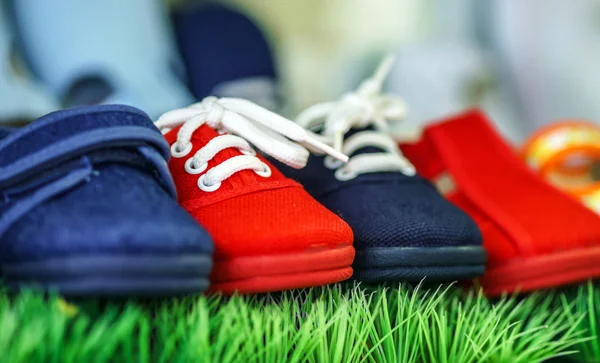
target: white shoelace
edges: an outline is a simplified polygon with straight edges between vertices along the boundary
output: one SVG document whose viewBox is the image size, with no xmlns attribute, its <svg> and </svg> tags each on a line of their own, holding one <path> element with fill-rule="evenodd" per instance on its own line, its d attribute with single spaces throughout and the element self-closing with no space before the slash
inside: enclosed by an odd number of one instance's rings
<svg viewBox="0 0 600 363">
<path fill-rule="evenodd" d="M 337 169 L 335 175 L 338 180 L 349 180 L 361 174 L 378 172 L 397 171 L 411 176 L 416 174 L 414 166 L 403 156 L 396 143 L 389 135 L 388 121 L 401 120 L 407 111 L 404 101 L 399 97 L 381 94 L 383 82 L 393 63 L 393 57 L 387 57 L 380 65 L 374 75 L 362 83 L 356 91 L 346 94 L 338 101 L 317 104 L 308 108 L 297 117 L 297 123 L 307 129 L 311 129 L 317 126 L 322 128 L 321 135 L 322 141 L 333 145 L 334 149 L 345 154 L 350 155 L 360 149 L 368 147 L 373 147 L 385 150 L 385 152 L 361 154 L 351 157 L 346 165 L 329 157 L 324 160 L 325 166 L 331 169 Z M 353 128 L 364 128 L 372 125 L 375 131 L 363 131 L 355 133 L 344 141 L 344 135 Z"/>
<path fill-rule="evenodd" d="M 285 118 L 244 99 L 207 97 L 201 102 L 188 107 L 167 112 L 158 119 L 155 124 L 163 134 L 174 128 L 181 126 L 177 136 L 177 140 L 171 147 L 171 155 L 176 158 L 186 157 L 192 149 L 191 137 L 198 128 L 205 124 L 222 134 L 211 140 L 186 161 L 185 170 L 191 174 L 199 174 L 205 171 L 210 160 L 219 152 L 228 148 L 237 148 L 244 154 L 230 158 L 209 170 L 198 179 L 198 187 L 205 191 L 213 191 L 218 189 L 223 181 L 241 170 L 254 170 L 259 176 L 268 177 L 272 174 L 270 168 L 258 158 L 250 143 L 254 145 L 270 156 L 294 168 L 301 168 L 306 165 L 310 150 L 316 153 L 326 154 L 344 163 L 349 157 L 319 140 L 318 136 Z"/>
</svg>

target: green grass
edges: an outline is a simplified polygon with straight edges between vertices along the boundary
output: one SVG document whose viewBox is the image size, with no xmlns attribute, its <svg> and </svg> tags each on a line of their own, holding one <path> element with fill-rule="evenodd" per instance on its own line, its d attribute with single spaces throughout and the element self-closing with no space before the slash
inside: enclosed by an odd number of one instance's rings
<svg viewBox="0 0 600 363">
<path fill-rule="evenodd" d="M 505 298 L 491 302 L 475 292 L 465 294 L 450 286 L 434 288 L 388 287 L 369 288 L 347 285 L 252 297 L 218 298 L 192 297 L 159 301 L 67 302 L 56 297 L 45 297 L 32 291 L 16 295 L 0 293 L 0 360 L 4 362 L 223 362 L 454 362 L 541 362 L 550 358 L 568 355 L 589 363 L 600 357 L 599 318 L 600 289 L 590 284 L 566 291 L 530 295 L 525 298 Z"/>
</svg>

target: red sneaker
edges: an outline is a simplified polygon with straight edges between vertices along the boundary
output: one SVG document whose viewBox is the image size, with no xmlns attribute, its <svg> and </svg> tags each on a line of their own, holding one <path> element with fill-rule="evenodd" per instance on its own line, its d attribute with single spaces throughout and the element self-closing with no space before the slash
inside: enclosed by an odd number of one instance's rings
<svg viewBox="0 0 600 363">
<path fill-rule="evenodd" d="M 265 159 L 255 153 L 249 142 L 276 159 L 296 168 L 306 165 L 309 153 L 301 144 L 312 150 L 323 152 L 343 160 L 347 157 L 315 139 L 314 135 L 289 120 L 245 100 L 228 98 L 218 99 L 210 97 L 199 104 L 166 113 L 155 123 L 163 132 L 171 147 L 173 159 L 168 163 L 177 188 L 179 202 L 212 236 L 215 246 L 215 263 L 211 277 L 211 291 L 250 293 L 265 292 L 322 285 L 342 281 L 351 277 L 354 254 L 352 230 L 344 221 L 314 200 L 298 183 L 285 177 Z"/>
<path fill-rule="evenodd" d="M 479 280 L 488 295 L 497 295 L 504 292 L 525 291 L 556 286 L 600 276 L 600 217 L 582 205 L 574 198 L 556 189 L 530 170 L 525 164 L 494 130 L 483 114 L 477 111 L 470 111 L 426 128 L 421 141 L 415 144 L 401 146 L 402 150 L 424 177 L 437 180 L 440 185 L 452 185 L 447 181 L 454 181 L 454 190 L 444 194 L 470 215 L 480 227 L 488 254 L 488 263 L 486 274 Z"/>
</svg>

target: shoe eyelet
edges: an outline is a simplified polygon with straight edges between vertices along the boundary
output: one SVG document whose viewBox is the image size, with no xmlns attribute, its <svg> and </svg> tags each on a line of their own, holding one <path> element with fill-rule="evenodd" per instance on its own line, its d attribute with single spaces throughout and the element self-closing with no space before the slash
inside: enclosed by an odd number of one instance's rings
<svg viewBox="0 0 600 363">
<path fill-rule="evenodd" d="M 240 152 L 245 155 L 252 156 L 256 156 L 256 151 L 252 149 L 239 149 Z"/>
<path fill-rule="evenodd" d="M 345 181 L 353 179 L 358 175 L 355 172 L 347 170 L 346 168 L 340 168 L 336 170 L 335 174 L 334 174 L 336 179 L 340 181 Z"/>
<path fill-rule="evenodd" d="M 325 167 L 331 170 L 334 170 L 339 168 L 344 164 L 343 162 L 328 155 L 324 158 L 323 163 Z"/>
<path fill-rule="evenodd" d="M 207 192 L 211 192 L 215 191 L 220 188 L 221 184 L 221 182 L 216 183 L 212 185 L 209 185 L 205 184 L 205 179 L 207 174 L 203 174 L 198 180 L 198 187 L 203 191 Z"/>
<path fill-rule="evenodd" d="M 265 163 L 263 163 L 264 169 L 263 171 L 256 171 L 255 169 L 255 173 L 262 177 L 267 178 L 271 176 L 272 174 L 271 168 Z"/>
<path fill-rule="evenodd" d="M 187 155 L 192 149 L 192 143 L 188 143 L 188 145 L 182 150 L 178 150 L 178 142 L 175 142 L 175 143 L 171 145 L 171 155 L 175 158 L 181 158 Z"/>
<path fill-rule="evenodd" d="M 207 163 L 203 163 L 200 167 L 196 168 L 193 165 L 193 158 L 187 159 L 184 166 L 187 173 L 192 174 L 198 174 L 202 173 L 206 169 L 208 165 Z"/>
</svg>

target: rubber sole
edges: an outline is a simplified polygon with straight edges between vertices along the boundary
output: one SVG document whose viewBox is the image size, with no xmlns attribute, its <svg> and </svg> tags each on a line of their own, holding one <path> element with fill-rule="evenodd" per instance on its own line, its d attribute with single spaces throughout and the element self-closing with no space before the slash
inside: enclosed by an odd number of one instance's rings
<svg viewBox="0 0 600 363">
<path fill-rule="evenodd" d="M 201 254 L 187 254 L 178 256 L 71 256 L 67 258 L 57 258 L 40 261 L 2 265 L 2 274 L 7 285 L 12 288 L 19 289 L 33 287 L 40 288 L 46 291 L 56 291 L 67 296 L 121 297 L 128 296 L 173 296 L 205 291 L 209 285 L 208 276 L 212 267 L 212 256 Z"/>
<path fill-rule="evenodd" d="M 404 247 L 374 248 L 357 252 L 354 264 L 354 279 L 368 283 L 391 282 L 398 281 L 419 282 L 425 279 L 429 281 L 452 281 L 472 278 L 483 275 L 485 271 L 486 251 L 482 246 L 465 246 L 463 247 L 440 247 L 436 248 L 428 247 Z"/>
<path fill-rule="evenodd" d="M 346 280 L 351 277 L 353 271 L 351 267 L 355 254 L 354 248 L 350 245 L 341 245 L 332 248 L 322 247 L 309 249 L 301 252 L 272 255 L 248 256 L 230 259 L 217 259 L 211 277 L 211 285 L 208 292 L 219 292 L 226 295 L 237 293 L 245 294 L 250 293 L 261 293 L 325 285 Z"/>
<path fill-rule="evenodd" d="M 554 254 L 516 260 L 510 262 L 504 265 L 490 267 L 484 276 L 478 280 L 487 296 L 498 296 L 504 293 L 526 292 L 544 288 L 549 288 L 582 281 L 600 276 L 600 247 L 589 247 L 584 249 L 577 249 Z"/>
</svg>

